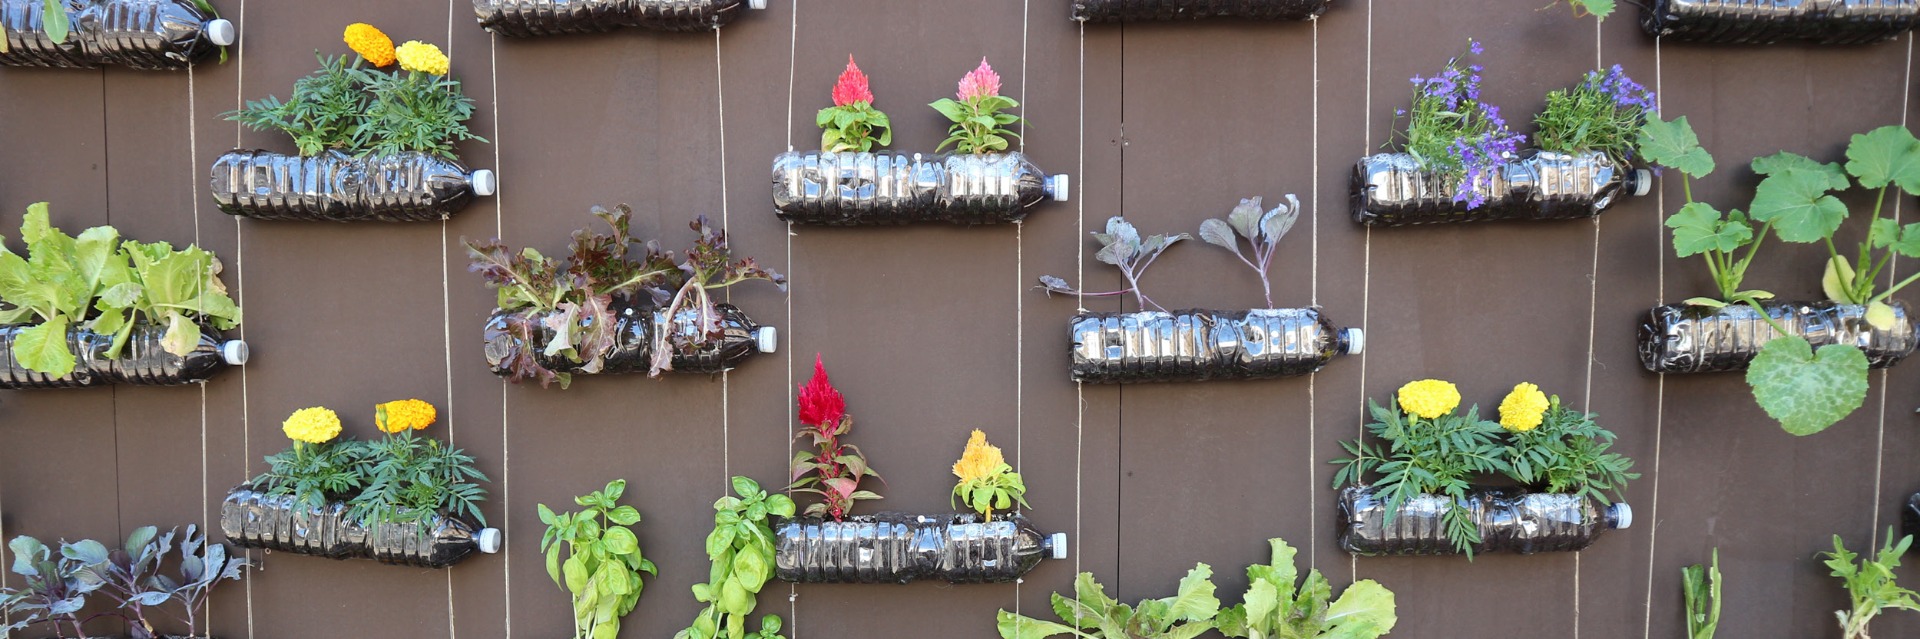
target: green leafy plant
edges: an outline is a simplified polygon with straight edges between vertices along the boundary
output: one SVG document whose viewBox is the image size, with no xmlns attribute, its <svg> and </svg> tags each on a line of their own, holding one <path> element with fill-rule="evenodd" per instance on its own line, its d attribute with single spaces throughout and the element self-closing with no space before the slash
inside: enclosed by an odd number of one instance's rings
<svg viewBox="0 0 1920 639">
<path fill-rule="evenodd" d="M 808 440 L 814 447 L 813 451 L 797 451 L 790 467 L 790 492 L 819 495 L 821 501 L 807 506 L 805 515 L 831 516 L 835 521 L 842 521 L 857 501 L 882 499 L 879 494 L 859 489 L 859 483 L 867 477 L 879 478 L 857 446 L 840 443 L 840 437 L 850 432 L 853 421 L 845 409 L 844 397 L 831 383 L 818 353 L 814 374 L 807 384 L 801 386 L 797 397 L 799 422 L 804 426 L 795 436 L 795 441 Z"/>
<path fill-rule="evenodd" d="M 671 368 L 672 353 L 695 351 L 720 331 L 710 291 L 755 279 L 769 280 L 784 291 L 784 277 L 747 259 L 732 261 L 724 232 L 711 228 L 704 215 L 691 223 L 699 238 L 683 263 L 653 242 L 642 244 L 630 234 L 631 209 L 623 204 L 611 211 L 595 206 L 591 212 L 612 227 L 612 235 L 593 233 L 585 229 L 574 232 L 565 264 L 547 257 L 531 247 L 513 252 L 497 238 L 485 242 L 465 241 L 471 261 L 469 270 L 480 274 L 496 292 L 499 309 L 524 312 L 508 314 L 504 328 L 522 344 L 534 344 L 544 329 L 552 334 L 541 354 L 581 364 L 581 372 L 593 373 L 602 370 L 605 356 L 617 345 L 615 303 L 637 304 L 644 300 L 671 300 L 664 311 L 677 320 L 682 312 L 692 312 L 697 337 L 690 339 L 681 331 L 654 331 L 653 376 Z M 564 389 L 570 384 L 571 374 L 547 368 L 532 349 L 517 349 L 506 357 L 512 381 L 537 380 L 544 386 L 557 380 Z"/>
<path fill-rule="evenodd" d="M 975 429 L 971 434 L 962 456 L 952 469 L 958 480 L 950 500 L 951 507 L 955 500 L 968 506 L 990 521 L 994 509 L 1010 509 L 1016 501 L 1023 507 L 1030 507 L 1024 499 L 1025 488 L 1023 478 L 1006 463 L 1000 449 L 989 444 L 983 431 Z"/>
<path fill-rule="evenodd" d="M 23 578 L 23 586 L 0 589 L 0 609 L 9 623 L 0 626 L 0 634 L 6 634 L 38 624 L 49 624 L 58 637 L 67 637 L 66 631 L 70 628 L 76 638 L 88 636 L 82 628 L 83 622 L 77 615 L 85 606 L 89 595 L 105 586 L 105 582 L 91 578 L 82 569 L 86 566 L 75 554 L 91 554 L 91 547 L 100 547 L 100 554 L 105 554 L 104 546 L 90 540 L 81 540 L 81 553 L 69 551 L 75 546 L 62 541 L 59 555 L 36 538 L 20 535 L 8 543 L 14 559 L 10 570 Z"/>
<path fill-rule="evenodd" d="M 1580 84 L 1568 89 L 1559 89 L 1548 94 L 1545 108 L 1535 117 L 1537 129 L 1534 138 L 1541 150 L 1572 154 L 1599 150 L 1615 162 L 1624 165 L 1632 158 L 1638 134 L 1648 114 L 1655 110 L 1656 102 L 1652 93 L 1626 75 L 1621 65 L 1613 65 L 1608 71 L 1590 71 Z"/>
<path fill-rule="evenodd" d="M 873 107 L 874 98 L 868 78 L 855 64 L 853 57 L 849 54 L 849 64 L 839 77 L 832 94 L 834 106 L 822 109 L 816 117 L 817 125 L 823 129 L 821 144 L 823 151 L 836 152 L 850 151 L 869 152 L 877 145 L 883 147 L 891 143 L 890 119 L 884 113 Z"/>
<path fill-rule="evenodd" d="M 478 505 L 485 499 L 486 491 L 473 481 L 488 481 L 485 475 L 474 467 L 474 459 L 460 450 L 435 439 L 416 437 L 415 432 L 433 424 L 436 412 L 432 405 L 416 399 L 383 403 L 376 407 L 376 427 L 385 434 L 382 439 L 365 445 L 367 458 L 373 464 L 367 468 L 363 490 L 349 502 L 348 516 L 359 521 L 394 522 L 414 522 L 442 512 L 471 517 L 484 526 L 486 521 Z"/>
<path fill-rule="evenodd" d="M 1118 603 L 1105 593 L 1102 585 L 1095 581 L 1092 573 L 1080 573 L 1075 579 L 1075 598 L 1069 599 L 1055 592 L 1051 598 L 1055 615 L 1073 625 L 1044 621 L 1002 610 L 997 613 L 997 629 L 1002 639 L 1042 639 L 1066 633 L 1084 639 L 1192 639 L 1215 627 L 1214 621 L 1220 610 L 1209 566 L 1201 562 L 1180 580 L 1175 597 L 1142 600 L 1137 607 Z"/>
<path fill-rule="evenodd" d="M 1509 431 L 1505 454 L 1510 477 L 1528 486 L 1544 487 L 1546 492 L 1581 495 L 1604 504 L 1613 503 L 1609 493 L 1616 496 L 1623 491 L 1628 481 L 1639 478 L 1640 474 L 1629 472 L 1634 462 L 1620 454 L 1607 452 L 1616 436 L 1597 424 L 1595 415 L 1566 408 L 1555 394 L 1537 427 L 1520 430 L 1505 426 Z"/>
<path fill-rule="evenodd" d="M 1914 538 L 1910 535 L 1894 540 L 1891 527 L 1885 544 L 1874 559 L 1862 558 L 1846 549 L 1840 537 L 1834 535 L 1834 552 L 1821 554 L 1826 558 L 1823 563 L 1832 570 L 1831 576 L 1842 578 L 1851 602 L 1849 609 L 1835 612 L 1845 639 L 1867 639 L 1869 623 L 1880 613 L 1890 609 L 1920 611 L 1920 594 L 1897 585 L 1894 572 Z"/>
<path fill-rule="evenodd" d="M 1190 235 L 1183 233 L 1175 235 L 1157 234 L 1142 238 L 1133 225 L 1121 216 L 1114 216 L 1107 221 L 1106 232 L 1092 232 L 1093 237 L 1103 246 L 1095 255 L 1094 259 L 1119 268 L 1128 286 L 1117 291 L 1094 293 L 1084 293 L 1067 284 L 1065 279 L 1045 274 L 1039 278 L 1040 286 L 1049 293 L 1095 297 L 1134 294 L 1142 311 L 1149 306 L 1162 310 L 1166 309 L 1143 294 L 1138 280 L 1161 253 L 1180 241 L 1192 239 Z"/>
<path fill-rule="evenodd" d="M 643 556 L 636 536 L 629 527 L 641 522 L 641 515 L 633 506 L 616 504 L 626 490 L 626 480 L 620 479 L 609 482 L 604 489 L 574 499 L 582 511 L 557 514 L 544 504 L 537 505 L 540 519 L 547 527 L 541 542 L 541 552 L 545 553 L 547 572 L 552 580 L 572 595 L 574 639 L 612 639 L 618 635 L 621 619 L 634 609 L 644 587 L 641 573 L 657 575 L 656 565 Z"/>
<path fill-rule="evenodd" d="M 196 617 L 212 587 L 220 580 L 240 580 L 248 559 L 231 556 L 223 544 L 206 544 L 204 535 L 196 536 L 196 527 L 189 524 L 181 541 L 177 564 L 178 578 L 162 573 L 161 566 L 173 549 L 174 529 L 162 534 L 153 526 L 137 528 L 120 548 L 110 551 L 98 543 L 82 542 L 62 551 L 80 561 L 83 579 L 103 582 L 105 592 L 131 614 L 127 619 L 133 639 L 154 639 L 158 634 L 147 614 L 149 609 L 177 601 L 182 612 L 170 615 L 192 631 L 198 628 Z"/>
<path fill-rule="evenodd" d="M 1508 156 L 1518 151 L 1527 136 L 1510 130 L 1498 107 L 1481 100 L 1482 64 L 1462 64 L 1460 56 L 1448 60 L 1441 72 L 1433 77 L 1411 79 L 1415 90 L 1410 108 L 1397 111 L 1397 117 L 1405 117 L 1407 121 L 1404 133 L 1384 143 L 1387 148 L 1397 147 L 1412 157 L 1428 172 L 1458 182 L 1454 202 L 1465 202 L 1468 209 L 1479 208 L 1487 198 L 1475 187 L 1491 178 Z M 1484 45 L 1469 39 L 1469 54 L 1484 54 Z"/>
<path fill-rule="evenodd" d="M 396 50 L 390 38 L 370 25 L 356 24 L 348 27 L 346 41 L 358 54 L 352 61 L 315 52 L 321 69 L 296 82 L 287 102 L 274 97 L 244 103 L 244 107 L 223 116 L 258 131 L 278 130 L 292 137 L 302 157 L 333 151 L 358 156 L 416 151 L 455 159 L 455 144 L 465 140 L 485 141 L 466 126 L 474 111 L 474 102 L 463 94 L 461 83 L 448 76 L 448 60 L 436 46 L 410 41 Z M 381 68 L 397 61 L 400 67 L 389 71 Z"/>
<path fill-rule="evenodd" d="M 1406 501 L 1423 494 L 1444 495 L 1453 503 L 1444 517 L 1448 538 L 1470 558 L 1472 546 L 1480 541 L 1478 530 L 1464 504 L 1472 487 L 1469 481 L 1479 475 L 1509 472 L 1508 453 L 1500 439 L 1501 425 L 1479 418 L 1477 405 L 1458 414 L 1459 396 L 1452 384 L 1435 380 L 1421 380 L 1402 386 L 1397 406 L 1384 407 L 1369 399 L 1369 411 L 1373 418 L 1366 429 L 1385 444 L 1371 444 L 1358 440 L 1341 443 L 1350 457 L 1331 461 L 1341 466 L 1333 481 L 1334 487 L 1367 485 L 1365 477 L 1377 473 L 1381 478 L 1371 485 L 1387 500 L 1388 522 L 1397 516 Z"/>
<path fill-rule="evenodd" d="M 1334 601 L 1330 582 L 1317 570 L 1312 570 L 1297 586 L 1296 549 L 1278 537 L 1269 540 L 1272 555 L 1269 564 L 1254 564 L 1246 568 L 1250 586 L 1241 603 L 1220 612 L 1216 625 L 1224 636 L 1253 639 L 1375 639 L 1388 633 L 1397 623 L 1395 594 L 1373 580 L 1359 580 L 1350 585 Z"/>
<path fill-rule="evenodd" d="M 768 523 L 770 516 L 791 517 L 795 511 L 795 504 L 786 495 L 766 493 L 753 479 L 737 476 L 730 480 L 735 496 L 726 496 L 715 502 L 715 526 L 706 541 L 706 550 L 711 562 L 709 581 L 692 586 L 695 600 L 707 604 L 690 626 L 676 633 L 674 639 L 741 639 L 748 636 L 747 621 L 757 604 L 756 596 L 773 574 L 775 563 L 774 535 Z M 760 629 L 750 636 L 774 637 L 781 625 L 776 615 L 767 615 L 761 619 Z"/>
<path fill-rule="evenodd" d="M 363 87 L 364 77 L 358 73 L 360 61 L 321 55 L 315 52 L 321 67 L 314 73 L 295 81 L 289 99 L 284 102 L 273 96 L 258 100 L 247 101 L 242 109 L 225 114 L 226 119 L 239 122 L 255 131 L 277 129 L 292 137 L 300 155 L 313 156 L 329 150 L 353 154 L 371 148 L 373 130 L 367 125 L 374 98 Z"/>
<path fill-rule="evenodd" d="M 1682 569 L 1685 610 L 1689 639 L 1713 639 L 1719 625 L 1721 606 L 1721 577 L 1717 548 L 1712 553 L 1710 568 L 1696 564 Z"/>
<path fill-rule="evenodd" d="M 1555 0 L 1549 7 L 1564 4 L 1568 5 L 1573 11 L 1576 17 L 1593 16 L 1600 20 L 1609 17 L 1616 7 L 1617 0 Z"/>
<path fill-rule="evenodd" d="M 1300 215 L 1300 203 L 1295 195 L 1287 194 L 1287 202 L 1263 213 L 1260 196 L 1242 200 L 1230 213 L 1225 220 L 1211 218 L 1203 221 L 1199 229 L 1200 240 L 1230 250 L 1247 266 L 1259 275 L 1267 307 L 1273 307 L 1268 271 L 1279 242 L 1290 230 Z M 1239 247 L 1240 238 L 1246 239 L 1252 254 L 1251 260 Z"/>
<path fill-rule="evenodd" d="M 983 57 L 980 67 L 963 77 L 959 84 L 957 95 L 958 100 L 943 98 L 928 105 L 953 122 L 949 130 L 950 136 L 937 147 L 936 152 L 952 144 L 958 153 L 973 154 L 1004 151 L 1009 148 L 1009 138 L 1019 138 L 1017 134 L 1005 127 L 1023 121 L 1020 117 L 1000 112 L 1020 106 L 1015 100 L 1000 95 L 1001 80 Z"/>
<path fill-rule="evenodd" d="M 121 242 L 117 231 L 111 226 L 91 227 L 75 238 L 50 225 L 48 203 L 31 204 L 19 229 L 29 255 L 23 258 L 0 244 L 0 325 L 36 321 L 16 334 L 11 350 L 14 360 L 29 369 L 57 377 L 72 373 L 77 361 L 66 338 L 69 328 L 78 327 L 114 337 L 102 356 L 118 358 L 137 323 L 149 323 L 167 327 L 161 343 L 166 352 L 184 356 L 198 345 L 203 323 L 225 331 L 239 324 L 241 314 L 218 277 L 222 267 L 212 254 L 193 246 L 176 251 L 168 243 Z"/>
<path fill-rule="evenodd" d="M 471 132 L 465 123 L 474 113 L 474 102 L 463 94 L 460 82 L 444 76 L 415 72 L 392 74 L 363 68 L 365 91 L 373 98 L 365 120 L 371 143 L 361 154 L 390 154 L 411 151 L 424 152 L 448 158 L 456 158 L 455 145 L 464 140 L 486 141 Z"/>
<path fill-rule="evenodd" d="M 1920 279 L 1920 275 L 1910 276 L 1879 291 L 1880 277 L 1896 255 L 1912 258 L 1920 257 L 1920 223 L 1899 224 L 1897 216 L 1881 216 L 1890 194 L 1920 195 L 1920 143 L 1910 130 L 1900 126 L 1885 126 L 1851 138 L 1844 167 L 1835 163 L 1821 163 L 1797 154 L 1784 153 L 1754 161 L 1754 170 L 1770 177 L 1757 188 L 1753 209 L 1754 219 L 1778 223 L 1781 240 L 1798 243 L 1824 243 L 1830 255 L 1822 281 L 1823 289 L 1832 301 L 1868 306 L 1867 320 L 1878 328 L 1891 328 L 1896 316 L 1886 301 L 1896 292 Z M 1851 259 L 1837 248 L 1833 238 L 1852 212 L 1832 192 L 1850 189 L 1857 181 L 1858 187 L 1873 191 L 1873 207 L 1866 231 Z"/>
<path fill-rule="evenodd" d="M 271 495 L 294 495 L 302 508 L 318 508 L 326 506 L 329 496 L 350 494 L 364 486 L 374 462 L 371 449 L 366 442 L 350 439 L 342 439 L 323 443 L 295 442 L 289 449 L 264 457 L 269 469 L 249 482 L 253 489 Z"/>
</svg>

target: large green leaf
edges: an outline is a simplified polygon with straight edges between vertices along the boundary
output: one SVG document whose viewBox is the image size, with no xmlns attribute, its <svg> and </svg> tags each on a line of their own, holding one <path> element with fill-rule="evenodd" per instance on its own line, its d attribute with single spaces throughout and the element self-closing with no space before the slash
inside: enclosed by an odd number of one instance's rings
<svg viewBox="0 0 1920 639">
<path fill-rule="evenodd" d="M 1773 155 L 1760 157 L 1753 160 L 1750 165 L 1757 174 L 1764 176 L 1780 175 L 1789 172 L 1800 172 L 1809 173 L 1829 190 L 1839 190 L 1849 188 L 1851 184 L 1847 175 L 1838 163 L 1823 163 L 1801 155 L 1784 151 Z"/>
<path fill-rule="evenodd" d="M 1804 436 L 1822 431 L 1844 418 L 1862 405 L 1866 396 L 1868 363 L 1864 353 L 1852 345 L 1834 344 L 1824 346 L 1816 353 L 1804 338 L 1789 335 L 1776 338 L 1766 344 L 1750 365 L 1746 378 L 1759 405 L 1789 433 Z"/>
<path fill-rule="evenodd" d="M 1753 235 L 1752 228 L 1741 219 L 1731 220 L 1723 219 L 1723 214 L 1709 204 L 1702 202 L 1693 202 L 1687 204 L 1667 219 L 1665 225 L 1673 229 L 1673 244 L 1677 256 L 1682 258 L 1710 251 L 1730 252 L 1752 241 Z"/>
<path fill-rule="evenodd" d="M 12 349 L 15 362 L 29 369 L 57 377 L 71 374 L 77 361 L 68 346 L 67 338 L 68 318 L 63 315 L 55 315 L 40 324 L 20 330 L 15 337 Z"/>
<path fill-rule="evenodd" d="M 1848 212 L 1846 205 L 1828 192 L 1833 188 L 1827 172 L 1815 169 L 1786 169 L 1775 172 L 1762 181 L 1757 187 L 1750 211 L 1751 218 L 1763 222 L 1771 222 L 1781 240 L 1802 243 L 1817 242 L 1832 235 L 1844 221 Z M 1755 160 L 1756 170 L 1761 161 Z"/>
<path fill-rule="evenodd" d="M 1003 639 L 1041 639 L 1063 634 L 1078 634 L 1073 629 L 1061 624 L 1031 618 L 1000 610 L 997 614 L 996 628 Z"/>
<path fill-rule="evenodd" d="M 1600 19 L 1605 19 L 1613 13 L 1616 7 L 1616 0 L 1572 0 L 1573 4 Z"/>
<path fill-rule="evenodd" d="M 43 23 L 44 29 L 51 41 L 56 44 L 63 44 L 70 32 L 70 20 L 65 10 L 62 0 L 44 0 L 43 7 Z"/>
<path fill-rule="evenodd" d="M 1167 614 L 1170 619 L 1201 622 L 1212 619 L 1219 611 L 1220 603 L 1215 594 L 1215 585 L 1210 581 L 1211 569 L 1206 563 L 1199 563 L 1180 580 L 1176 595 L 1169 603 Z"/>
<path fill-rule="evenodd" d="M 1249 630 L 1257 636 L 1273 636 L 1277 624 L 1276 612 L 1281 609 L 1280 593 L 1274 582 L 1264 580 L 1252 581 L 1244 598 L 1246 621 Z"/>
<path fill-rule="evenodd" d="M 1636 144 L 1645 158 L 1650 162 L 1672 168 L 1695 178 L 1703 177 L 1712 173 L 1716 166 L 1711 155 L 1700 147 L 1698 138 L 1686 117 L 1682 116 L 1672 121 L 1664 121 L 1655 117 L 1648 120 L 1641 128 Z"/>
<path fill-rule="evenodd" d="M 1920 142 L 1905 126 L 1889 125 L 1864 134 L 1857 134 L 1852 137 L 1846 152 L 1848 159 L 1846 170 L 1857 177 L 1861 185 L 1870 189 L 1879 189 L 1893 183 L 1909 193 L 1920 194 Z"/>
<path fill-rule="evenodd" d="M 1337 600 L 1328 608 L 1325 621 L 1326 631 L 1321 636 L 1325 639 L 1374 639 L 1388 633 L 1397 623 L 1395 594 L 1373 580 L 1360 580 L 1348 586 Z"/>
</svg>

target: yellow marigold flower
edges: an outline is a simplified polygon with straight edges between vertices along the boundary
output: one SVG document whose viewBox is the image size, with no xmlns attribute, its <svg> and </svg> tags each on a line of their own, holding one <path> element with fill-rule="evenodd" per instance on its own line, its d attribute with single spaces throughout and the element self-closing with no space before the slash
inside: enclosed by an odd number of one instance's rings
<svg viewBox="0 0 1920 639">
<path fill-rule="evenodd" d="M 1434 419 L 1452 413 L 1459 405 L 1461 397 L 1455 385 L 1446 381 L 1431 379 L 1409 382 L 1398 390 L 1398 400 L 1402 409 L 1411 414 L 1427 419 Z"/>
<path fill-rule="evenodd" d="M 1532 430 L 1542 424 L 1544 415 L 1550 405 L 1546 396 L 1535 384 L 1523 382 L 1519 384 L 1505 397 L 1500 405 L 1500 425 L 1512 432 L 1524 432 Z"/>
<path fill-rule="evenodd" d="M 341 423 L 337 415 L 333 410 L 322 407 L 311 407 L 295 411 L 283 424 L 283 431 L 287 437 L 298 442 L 317 444 L 325 443 L 337 437 L 341 431 Z"/>
<path fill-rule="evenodd" d="M 424 429 L 437 421 L 437 410 L 434 405 L 418 399 L 406 399 L 376 405 L 376 426 L 384 433 L 399 433 L 410 429 L 415 430 Z"/>
<path fill-rule="evenodd" d="M 974 429 L 961 458 L 953 467 L 954 474 L 964 483 L 973 482 L 998 472 L 1005 464 L 1003 455 L 1000 449 L 987 443 L 986 436 L 982 431 Z"/>
<path fill-rule="evenodd" d="M 344 34 L 344 40 L 350 48 L 375 67 L 385 67 L 394 63 L 396 58 L 394 45 L 390 37 L 371 25 L 364 23 L 354 23 L 347 27 Z"/>
<path fill-rule="evenodd" d="M 396 48 L 396 54 L 401 68 L 409 71 L 422 72 L 438 75 L 446 75 L 449 70 L 449 60 L 436 45 L 414 41 L 409 41 Z"/>
</svg>

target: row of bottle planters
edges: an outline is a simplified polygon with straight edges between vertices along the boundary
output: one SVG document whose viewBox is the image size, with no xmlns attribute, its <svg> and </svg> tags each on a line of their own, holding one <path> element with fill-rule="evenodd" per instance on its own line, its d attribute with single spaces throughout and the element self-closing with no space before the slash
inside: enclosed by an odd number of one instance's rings
<svg viewBox="0 0 1920 639">
<path fill-rule="evenodd" d="M 849 516 L 841 521 L 805 515 L 775 522 L 777 578 L 786 581 L 808 583 L 906 583 L 917 580 L 942 580 L 954 583 L 1014 582 L 1046 559 L 1065 559 L 1069 549 L 1065 533 L 1043 534 L 1019 513 L 986 520 L 974 513 L 882 514 Z M 444 569 L 477 553 L 497 553 L 503 545 L 501 530 L 478 527 L 465 518 L 437 514 L 414 522 L 365 524 L 347 517 L 345 503 L 302 508 L 291 495 L 273 497 L 242 486 L 231 491 L 222 504 L 220 522 L 227 541 L 241 546 L 337 559 L 369 559 L 389 564 Z M 1582 496 L 1485 487 L 1466 496 L 1465 505 L 1481 537 L 1473 553 L 1575 551 L 1591 546 L 1607 531 L 1629 528 L 1633 510 L 1624 502 L 1604 506 Z M 1449 498 L 1425 494 L 1406 501 L 1395 516 L 1388 517 L 1385 498 L 1368 489 L 1346 488 L 1340 493 L 1338 544 L 1357 555 L 1446 555 L 1460 552 L 1446 536 Z"/>
<path fill-rule="evenodd" d="M 233 23 L 210 15 L 191 0 L 64 0 L 70 35 L 57 44 L 47 33 L 41 0 L 0 0 L 0 23 L 7 45 L 0 53 L 0 65 L 91 68 L 106 64 L 153 70 L 180 69 L 236 39 Z M 1806 40 L 1829 44 L 1859 44 L 1888 40 L 1912 30 L 1920 20 L 1920 4 L 1910 0 L 1802 0 L 1771 2 L 1733 2 L 1726 0 L 1655 0 L 1645 4 L 1640 25 L 1650 35 L 1709 43 L 1769 43 L 1784 40 Z M 573 0 L 563 3 L 546 0 L 473 0 L 477 21 L 490 32 L 515 37 L 601 32 L 629 26 L 676 32 L 718 28 L 734 19 L 747 7 L 764 10 L 767 0 Z M 1319 17 L 1334 0 L 1072 0 L 1073 19 L 1092 22 L 1161 21 L 1226 18 L 1252 20 L 1301 20 Z"/>
</svg>

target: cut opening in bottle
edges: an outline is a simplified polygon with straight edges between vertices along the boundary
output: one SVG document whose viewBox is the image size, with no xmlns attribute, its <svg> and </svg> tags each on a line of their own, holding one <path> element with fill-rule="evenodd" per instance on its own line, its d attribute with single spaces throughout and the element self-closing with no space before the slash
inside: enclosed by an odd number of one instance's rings
<svg viewBox="0 0 1920 639">
<path fill-rule="evenodd" d="M 1201 381 L 1216 379 L 1262 379 L 1309 374 L 1317 371 L 1338 355 L 1359 352 L 1364 348 L 1364 333 L 1356 328 L 1338 329 L 1316 309 L 1260 309 L 1240 311 L 1192 309 L 1172 312 L 1150 311 L 1127 313 L 1083 312 L 1075 316 L 1070 328 L 1073 380 L 1094 383 Z"/>
</svg>

